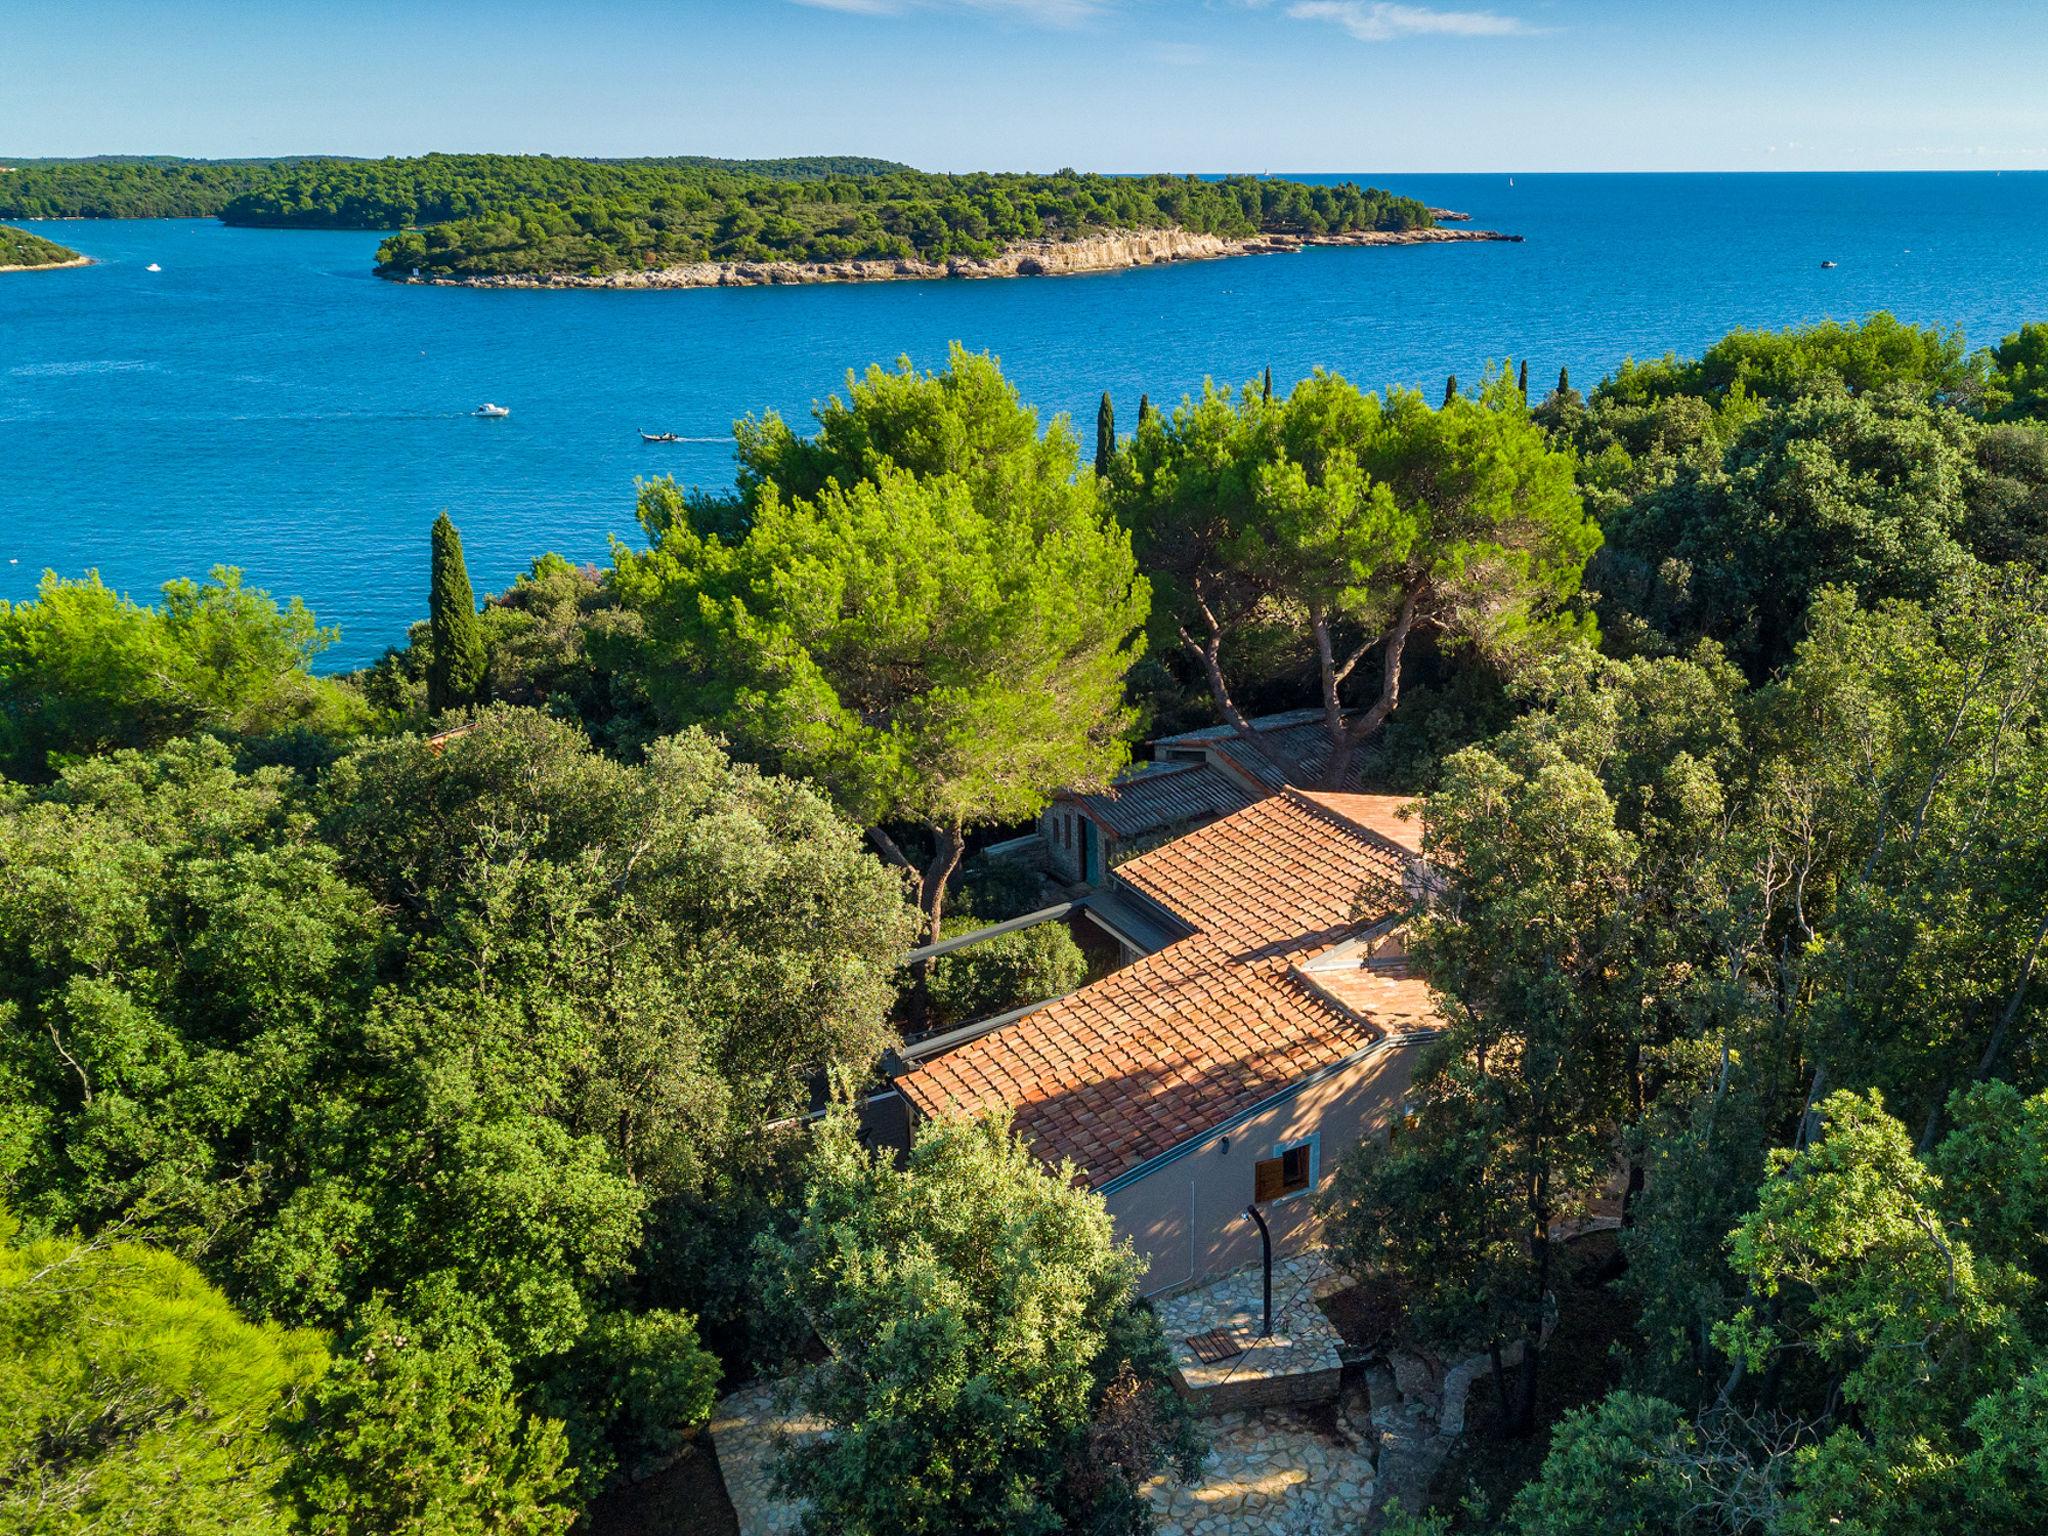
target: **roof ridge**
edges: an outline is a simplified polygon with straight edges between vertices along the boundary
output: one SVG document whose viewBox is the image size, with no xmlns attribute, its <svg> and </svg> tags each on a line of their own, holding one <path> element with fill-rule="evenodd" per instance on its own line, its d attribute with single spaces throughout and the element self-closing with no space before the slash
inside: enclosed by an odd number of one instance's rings
<svg viewBox="0 0 2048 1536">
<path fill-rule="evenodd" d="M 1246 738 L 1248 729 L 1250 736 L 1288 729 L 1318 721 L 1324 712 L 1320 706 L 1303 706 L 1288 710 L 1273 711 L 1246 719 L 1243 726 L 1228 720 L 1152 738 L 1151 745 L 1191 742 L 1210 742 Z"/>
<path fill-rule="evenodd" d="M 1319 797 L 1357 793 L 1362 796 L 1363 792 L 1331 791 L 1284 784 L 1278 792 L 1314 812 L 1337 821 L 1350 830 L 1366 834 L 1378 843 L 1391 844 L 1390 840 L 1332 805 L 1327 804 Z M 1397 798 L 1389 796 L 1376 798 Z"/>
<path fill-rule="evenodd" d="M 1327 796 L 1400 802 L 1404 805 L 1420 804 L 1424 797 L 1420 795 L 1387 794 L 1364 791 L 1326 790 L 1309 790 L 1286 784 L 1279 793 L 1292 796 L 1305 805 L 1340 822 L 1363 836 L 1370 843 L 1391 852 L 1405 862 L 1422 862 L 1425 856 L 1384 833 L 1356 819 L 1335 805 L 1326 804 L 1318 797 Z"/>
<path fill-rule="evenodd" d="M 1288 980 L 1307 994 L 1314 1001 L 1333 1010 L 1349 1023 L 1367 1033 L 1375 1039 L 1384 1040 L 1390 1031 L 1326 987 L 1300 961 L 1288 964 L 1285 974 Z"/>
<path fill-rule="evenodd" d="M 1136 778 L 1197 770 L 1207 766 L 1203 759 L 1196 758 L 1149 758 L 1140 760 L 1133 760 L 1119 776 L 1109 781 L 1108 787 L 1113 790 L 1121 782 Z"/>
</svg>

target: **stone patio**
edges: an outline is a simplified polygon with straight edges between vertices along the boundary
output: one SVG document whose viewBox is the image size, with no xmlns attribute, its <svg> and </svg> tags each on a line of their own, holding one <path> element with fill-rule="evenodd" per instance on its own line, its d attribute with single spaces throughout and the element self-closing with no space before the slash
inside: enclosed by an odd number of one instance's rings
<svg viewBox="0 0 2048 1536">
<path fill-rule="evenodd" d="M 1164 1477 L 1152 1479 L 1144 1489 L 1164 1536 L 1353 1536 L 1362 1529 L 1374 1496 L 1373 1438 L 1361 1393 L 1342 1410 L 1279 1408 L 1219 1414 L 1204 1425 L 1212 1447 L 1195 1482 L 1184 1486 Z"/>
<path fill-rule="evenodd" d="M 1345 1283 L 1318 1249 L 1274 1261 L 1273 1273 L 1273 1336 L 1259 1338 L 1263 1325 L 1262 1273 L 1258 1265 L 1239 1270 L 1178 1293 L 1154 1298 L 1152 1303 L 1174 1358 L 1179 1386 L 1197 1413 L 1208 1415 L 1335 1400 L 1341 1385 L 1340 1337 L 1316 1301 Z M 1236 1330 L 1253 1340 L 1248 1351 L 1215 1364 L 1203 1361 L 1187 1341 L 1217 1329 Z"/>
</svg>

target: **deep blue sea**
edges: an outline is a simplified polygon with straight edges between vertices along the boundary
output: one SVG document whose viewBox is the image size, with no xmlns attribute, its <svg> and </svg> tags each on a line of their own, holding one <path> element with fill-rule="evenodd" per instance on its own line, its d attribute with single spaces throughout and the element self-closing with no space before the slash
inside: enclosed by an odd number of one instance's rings
<svg viewBox="0 0 2048 1536">
<path fill-rule="evenodd" d="M 445 507 L 460 525 L 479 589 L 501 588 L 541 550 L 602 561 L 611 537 L 634 539 L 634 478 L 667 472 L 691 482 L 729 483 L 731 421 L 769 407 L 800 418 L 854 367 L 906 355 L 939 363 L 950 338 L 997 353 L 1028 401 L 1076 416 L 1090 442 L 1097 394 L 1109 388 L 1128 429 L 1141 391 L 1168 403 L 1211 377 L 1241 382 L 1270 364 L 1282 387 L 1321 365 L 1371 387 L 1476 378 L 1489 360 L 1528 357 L 1533 385 L 1547 388 L 1563 364 L 1584 388 L 1625 357 L 1695 351 L 1728 329 L 1857 317 L 1881 308 L 1991 342 L 2048 308 L 2048 174 L 1359 176 L 1527 237 L 1525 243 L 1315 251 L 1075 278 L 636 293 L 482 291 L 390 285 L 370 275 L 377 234 L 235 230 L 207 221 L 58 222 L 35 229 L 97 259 L 89 269 L 0 275 L 0 597 L 27 597 L 43 569 L 88 570 L 145 599 L 166 579 L 234 563 L 251 583 L 302 596 L 343 634 L 322 665 L 357 666 L 397 641 L 426 604 L 428 524 Z M 693 438 L 679 445 L 643 446 L 640 428 Z M 511 407 L 504 421 L 469 416 L 486 399 Z"/>
</svg>

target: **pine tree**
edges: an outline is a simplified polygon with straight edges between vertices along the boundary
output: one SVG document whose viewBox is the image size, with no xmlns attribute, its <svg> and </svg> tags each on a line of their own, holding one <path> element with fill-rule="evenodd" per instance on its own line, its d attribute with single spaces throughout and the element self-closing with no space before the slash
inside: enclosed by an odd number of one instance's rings
<svg viewBox="0 0 2048 1536">
<path fill-rule="evenodd" d="M 1529 379 L 1528 359 L 1524 358 L 1520 365 L 1518 381 L 1518 388 L 1524 400 L 1528 399 Z"/>
<path fill-rule="evenodd" d="M 434 713 L 478 701 L 486 668 L 484 644 L 458 530 L 443 510 L 432 527 L 428 706 Z"/>
<path fill-rule="evenodd" d="M 1062 429 L 1039 436 L 1034 415 L 990 358 L 954 345 L 946 373 L 872 373 L 851 387 L 851 403 L 820 411 L 820 436 L 739 448 L 751 481 L 744 538 L 729 546 L 673 529 L 649 555 L 622 560 L 649 638 L 647 669 L 655 705 L 667 716 L 706 721 L 828 787 L 889 863 L 911 867 L 929 938 L 942 937 L 947 889 L 973 832 L 1033 816 L 1062 785 L 1107 783 L 1125 763 L 1133 720 L 1124 679 L 1141 652 L 1150 599 L 1124 530 L 1092 482 L 1075 483 L 1080 446 Z M 807 594 L 828 589 L 842 597 L 819 608 Z"/>
<path fill-rule="evenodd" d="M 1448 376 L 1444 395 L 1443 404 L 1447 406 L 1458 398 L 1459 394 L 1458 382 L 1455 373 Z"/>
<path fill-rule="evenodd" d="M 78 1237 L 20 1241 L 18 1220 L 0 1207 L 0 1357 L 9 1367 L 0 1382 L 7 1474 L 0 1478 L 0 1528 L 21 1533 L 66 1533 L 118 1529 L 186 1532 L 190 1536 L 282 1536 L 299 1529 L 284 1479 L 294 1464 L 296 1447 L 287 1429 L 294 1405 L 319 1378 L 328 1360 L 317 1333 L 248 1322 L 192 1266 L 171 1254 L 130 1241 L 90 1242 Z"/>
<path fill-rule="evenodd" d="M 1113 402 L 1109 391 L 1104 391 L 1099 405 L 1096 430 L 1095 473 L 1100 480 L 1108 477 L 1114 457 L 1116 442 Z"/>
</svg>

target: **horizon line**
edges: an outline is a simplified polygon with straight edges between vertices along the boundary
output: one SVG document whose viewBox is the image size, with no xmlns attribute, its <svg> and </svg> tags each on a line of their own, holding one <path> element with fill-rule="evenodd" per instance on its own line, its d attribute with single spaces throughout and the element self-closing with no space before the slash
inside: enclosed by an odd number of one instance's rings
<svg viewBox="0 0 2048 1536">
<path fill-rule="evenodd" d="M 924 174 L 941 175 L 1009 174 L 1048 175 L 1071 169 L 1083 174 L 1114 176 L 1251 176 L 1263 179 L 1292 179 L 1307 176 L 1387 177 L 1594 176 L 1863 175 L 2048 174 L 2048 161 L 2038 164 L 1888 166 L 1782 165 L 1739 167 L 1594 167 L 1534 169 L 1512 166 L 1471 169 L 1249 169 L 1136 166 L 1114 168 L 977 166 L 965 169 L 944 169 L 917 165 L 890 155 L 851 151 L 805 151 L 737 154 L 690 150 L 650 150 L 622 153 L 519 149 L 426 149 L 399 152 L 365 153 L 342 150 L 296 150 L 256 153 L 200 154 L 139 150 L 103 150 L 74 154 L 0 154 L 0 166 L 23 162 L 88 162 L 98 160 L 165 160 L 204 163 L 258 162 L 327 159 L 371 162 L 441 155 L 533 156 L 594 162 L 675 159 L 725 160 L 734 162 L 832 158 L 885 160 Z"/>
</svg>

